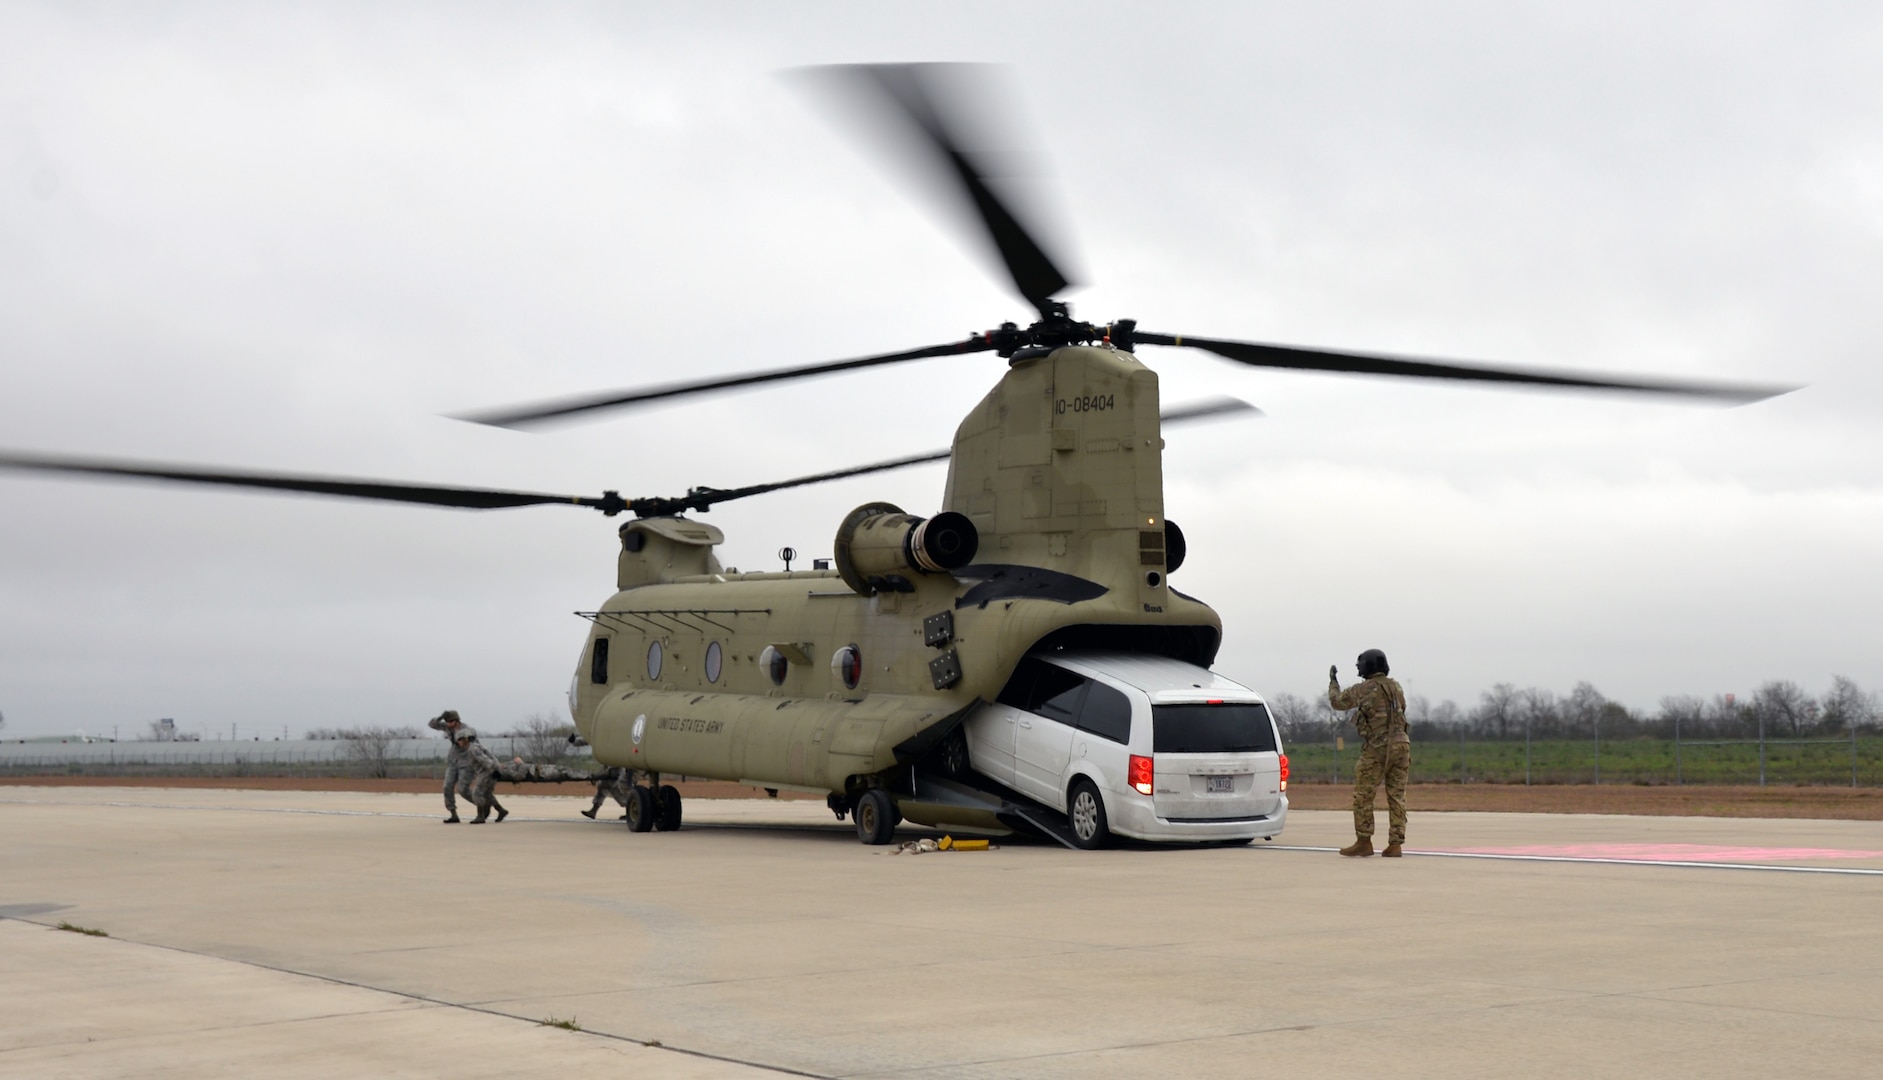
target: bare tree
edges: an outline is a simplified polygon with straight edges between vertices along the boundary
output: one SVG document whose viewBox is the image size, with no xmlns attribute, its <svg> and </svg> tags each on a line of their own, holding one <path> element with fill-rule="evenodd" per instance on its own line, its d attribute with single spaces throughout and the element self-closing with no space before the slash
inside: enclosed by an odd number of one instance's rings
<svg viewBox="0 0 1883 1080">
<path fill-rule="evenodd" d="M 1706 713 L 1706 704 L 1700 699 L 1690 695 L 1678 695 L 1661 698 L 1659 720 L 1666 728 L 1664 736 L 1671 737 L 1677 730 L 1689 737 L 1703 730 Z"/>
<path fill-rule="evenodd" d="M 1499 738 L 1507 737 L 1511 726 L 1516 717 L 1518 701 L 1518 692 L 1510 683 L 1498 683 L 1491 689 L 1481 693 L 1480 705 L 1476 713 L 1479 722 L 1496 733 Z"/>
<path fill-rule="evenodd" d="M 1461 722 L 1462 713 L 1460 707 L 1454 702 L 1447 699 L 1429 711 L 1429 721 L 1438 727 L 1455 726 Z"/>
<path fill-rule="evenodd" d="M 1308 736 L 1315 729 L 1321 727 L 1322 715 L 1314 705 L 1300 697 L 1286 692 L 1268 697 L 1267 702 L 1270 710 L 1286 738 L 1292 741 Z"/>
<path fill-rule="evenodd" d="M 1755 695 L 1754 704 L 1768 723 L 1788 726 L 1792 735 L 1797 736 L 1817 721 L 1818 704 L 1795 683 L 1788 680 L 1772 680 L 1763 684 Z"/>
<path fill-rule="evenodd" d="M 403 736 L 398 730 L 377 726 L 353 729 L 341 734 L 346 743 L 345 756 L 349 762 L 362 766 L 371 777 L 384 778 L 390 775 L 391 753 L 392 743 Z"/>
<path fill-rule="evenodd" d="M 1851 731 L 1877 723 L 1880 709 L 1877 694 L 1863 691 L 1855 681 L 1840 675 L 1834 677 L 1832 687 L 1820 701 L 1819 712 L 1824 722 L 1835 730 Z"/>
<path fill-rule="evenodd" d="M 506 734 L 522 740 L 523 754 L 529 761 L 546 764 L 558 763 L 570 750 L 568 735 L 576 731 L 572 724 L 557 722 L 542 712 L 535 712 Z"/>
<path fill-rule="evenodd" d="M 1535 736 L 1555 734 L 1565 711 L 1564 706 L 1559 705 L 1553 692 L 1545 689 L 1531 687 L 1518 691 L 1513 702 L 1514 719 L 1521 719 Z"/>
</svg>

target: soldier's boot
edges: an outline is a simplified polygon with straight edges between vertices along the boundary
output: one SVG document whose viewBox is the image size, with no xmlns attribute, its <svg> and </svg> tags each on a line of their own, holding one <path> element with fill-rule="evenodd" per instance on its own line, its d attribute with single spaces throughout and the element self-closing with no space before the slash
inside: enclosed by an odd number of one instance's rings
<svg viewBox="0 0 1883 1080">
<path fill-rule="evenodd" d="M 578 811 L 581 815 L 591 820 L 595 819 L 597 812 L 597 808 L 591 808 L 589 809 Z"/>
<path fill-rule="evenodd" d="M 1340 855 L 1350 857 L 1365 857 L 1373 855 L 1374 851 L 1370 837 L 1358 837 L 1352 845 L 1339 850 Z"/>
<path fill-rule="evenodd" d="M 1392 841 L 1388 845 L 1381 853 L 1382 857 L 1386 857 L 1393 858 L 1402 857 L 1402 848 L 1403 842 L 1399 841 Z"/>
<path fill-rule="evenodd" d="M 489 806 L 480 806 L 478 815 L 469 823 L 476 824 L 486 823 L 489 815 Z"/>
<path fill-rule="evenodd" d="M 500 804 L 494 804 L 497 815 L 496 822 L 501 823 L 508 815 L 508 811 Z"/>
<path fill-rule="evenodd" d="M 451 824 L 452 823 L 460 823 L 461 820 L 455 811 L 452 811 L 448 817 L 443 819 L 443 823 Z"/>
</svg>

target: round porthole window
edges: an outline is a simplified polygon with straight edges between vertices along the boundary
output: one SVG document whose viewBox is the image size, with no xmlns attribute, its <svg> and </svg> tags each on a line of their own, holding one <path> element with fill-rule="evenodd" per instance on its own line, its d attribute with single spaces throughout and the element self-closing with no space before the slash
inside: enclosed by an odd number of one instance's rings
<svg viewBox="0 0 1883 1080">
<path fill-rule="evenodd" d="M 767 673 L 772 683 L 781 686 L 785 680 L 789 666 L 788 658 L 774 647 L 767 646 L 762 652 L 759 658 L 759 664 Z"/>
<path fill-rule="evenodd" d="M 662 645 L 658 640 L 650 643 L 647 655 L 647 667 L 649 680 L 658 680 L 662 669 L 663 655 Z"/>
<path fill-rule="evenodd" d="M 710 683 L 717 683 L 722 672 L 723 660 L 722 647 L 717 641 L 708 643 L 704 657 L 704 673 Z"/>
<path fill-rule="evenodd" d="M 833 673 L 847 689 L 854 689 L 859 684 L 862 668 L 860 649 L 854 643 L 839 649 L 834 653 L 831 664 Z"/>
</svg>

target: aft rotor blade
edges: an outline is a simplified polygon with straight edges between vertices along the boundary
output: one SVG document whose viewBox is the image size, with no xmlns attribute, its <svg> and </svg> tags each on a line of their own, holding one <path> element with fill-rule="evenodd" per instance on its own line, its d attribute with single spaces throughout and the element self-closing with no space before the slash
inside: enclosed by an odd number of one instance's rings
<svg viewBox="0 0 1883 1080">
<path fill-rule="evenodd" d="M 598 498 L 476 488 L 432 486 L 346 478 L 212 469 L 152 463 L 62 457 L 0 452 L 0 468 L 257 489 L 476 510 L 562 504 L 596 508 L 610 515 L 632 508 L 630 502 L 611 492 Z"/>
<path fill-rule="evenodd" d="M 609 391 L 499 409 L 457 414 L 452 418 L 499 427 L 522 428 L 584 413 L 794 379 L 816 376 L 914 360 L 994 350 L 995 346 L 983 334 L 962 341 L 897 352 L 727 377 L 666 384 L 635 390 Z"/>
<path fill-rule="evenodd" d="M 770 492 L 948 460 L 952 450 L 939 450 L 777 482 L 732 489 L 697 489 L 684 501 L 686 508 L 703 510 L 714 504 Z M 1241 400 L 1227 397 L 1217 397 L 1171 409 L 1162 415 L 1161 423 L 1166 426 L 1242 413 L 1263 416 L 1262 410 Z"/>
<path fill-rule="evenodd" d="M 959 188 L 973 207 L 1019 293 L 1047 319 L 1056 313 L 1052 298 L 1073 283 L 990 183 L 996 176 L 985 166 L 992 157 L 963 146 L 963 134 L 977 127 L 986 128 L 985 117 L 976 117 L 961 90 L 969 82 L 987 83 L 990 72 L 986 64 L 891 64 L 887 65 L 842 65 L 810 70 L 810 74 L 828 73 L 832 81 L 842 80 L 854 92 L 875 97 L 901 119 L 935 159 L 935 165 Z"/>
<path fill-rule="evenodd" d="M 1755 402 L 1796 390 L 1794 386 L 1765 386 L 1693 380 L 1652 379 L 1532 369 L 1503 368 L 1373 354 L 1152 333 L 1135 331 L 1135 343 L 1202 349 L 1243 364 L 1260 367 L 1528 385 L 1556 388 L 1578 388 L 1707 398 L 1738 404 Z"/>
</svg>

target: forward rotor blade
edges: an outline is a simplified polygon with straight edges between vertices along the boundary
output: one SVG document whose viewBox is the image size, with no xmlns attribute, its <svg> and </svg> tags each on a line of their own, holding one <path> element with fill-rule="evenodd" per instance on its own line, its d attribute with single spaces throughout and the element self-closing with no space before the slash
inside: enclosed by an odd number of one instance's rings
<svg viewBox="0 0 1883 1080">
<path fill-rule="evenodd" d="M 603 392 L 499 409 L 456 414 L 452 418 L 493 426 L 519 429 L 592 411 L 627 406 L 805 377 L 810 377 L 913 360 L 994 350 L 995 346 L 984 336 L 978 335 L 962 341 L 885 354 L 720 378 L 666 384 L 637 390 Z"/>
<path fill-rule="evenodd" d="M 1788 393 L 1798 387 L 1734 384 L 1693 380 L 1650 379 L 1531 369 L 1500 368 L 1363 353 L 1213 339 L 1135 331 L 1135 343 L 1202 349 L 1236 362 L 1261 367 L 1529 385 L 1648 393 L 1707 398 L 1738 404 L 1749 403 Z"/>
<path fill-rule="evenodd" d="M 473 488 L 431 486 L 345 478 L 209 469 L 151 463 L 61 457 L 0 452 L 0 468 L 259 489 L 475 510 L 563 504 L 597 508 L 610 515 L 632 508 L 629 502 L 610 492 L 599 498 Z"/>
<path fill-rule="evenodd" d="M 979 154 L 963 145 L 963 136 L 972 129 L 991 127 L 970 105 L 965 91 L 973 82 L 985 86 L 991 69 L 985 64 L 894 64 L 890 65 L 840 65 L 808 71 L 813 75 L 841 81 L 854 93 L 869 96 L 887 106 L 935 159 L 935 163 L 972 205 L 1019 293 L 1047 319 L 1056 313 L 1052 298 L 1073 283 L 989 182 L 998 176 L 987 167 L 992 158 L 984 147 Z"/>
<path fill-rule="evenodd" d="M 703 510 L 715 504 L 765 493 L 946 460 L 950 458 L 952 450 L 939 450 L 865 465 L 815 474 L 784 481 L 730 489 L 696 489 L 684 500 L 686 508 Z M 1166 426 L 1242 413 L 1263 416 L 1262 410 L 1241 400 L 1227 397 L 1216 397 L 1172 409 L 1161 415 L 1161 424 Z"/>
</svg>

